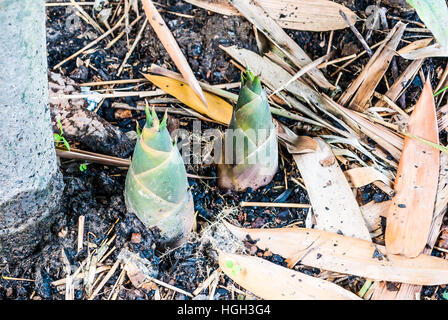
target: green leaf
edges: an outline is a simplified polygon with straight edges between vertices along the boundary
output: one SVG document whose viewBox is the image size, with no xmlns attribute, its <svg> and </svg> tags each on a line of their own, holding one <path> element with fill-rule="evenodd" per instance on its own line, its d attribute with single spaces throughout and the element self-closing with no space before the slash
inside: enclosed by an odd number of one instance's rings
<svg viewBox="0 0 448 320">
<path fill-rule="evenodd" d="M 57 119 L 59 130 L 60 128 L 60 134 L 63 135 L 63 131 L 61 122 L 59 118 Z"/>
<path fill-rule="evenodd" d="M 445 25 L 448 20 L 448 8 L 445 0 L 406 0 L 410 5 L 415 8 L 420 18 L 431 31 L 437 40 L 443 48 L 448 48 L 448 29 Z"/>
<path fill-rule="evenodd" d="M 165 111 L 165 113 L 160 124 L 160 129 L 161 131 L 165 129 L 166 128 L 167 118 L 167 111 Z"/>
<path fill-rule="evenodd" d="M 61 141 L 62 139 L 62 138 L 59 134 L 55 133 L 54 134 L 54 139 L 56 143 L 57 141 L 57 143 Z"/>
<path fill-rule="evenodd" d="M 442 93 L 446 90 L 448 89 L 448 86 L 445 87 L 441 89 L 435 93 L 434 92 L 434 97 L 435 97 Z"/>
<path fill-rule="evenodd" d="M 62 136 L 62 140 L 67 150 L 70 151 L 70 146 L 66 139 L 63 137 Z"/>
<path fill-rule="evenodd" d="M 85 172 L 83 171 L 87 170 L 87 165 L 86 164 L 82 164 L 79 166 L 79 170 L 82 172 Z"/>
<path fill-rule="evenodd" d="M 442 297 L 446 300 L 448 300 L 448 291 L 446 290 L 442 293 Z"/>
<path fill-rule="evenodd" d="M 448 148 L 444 146 L 437 144 L 422 138 L 414 135 L 408 132 L 403 132 L 403 134 L 411 138 L 421 142 L 427 145 L 439 150 L 443 152 L 448 153 Z"/>
</svg>

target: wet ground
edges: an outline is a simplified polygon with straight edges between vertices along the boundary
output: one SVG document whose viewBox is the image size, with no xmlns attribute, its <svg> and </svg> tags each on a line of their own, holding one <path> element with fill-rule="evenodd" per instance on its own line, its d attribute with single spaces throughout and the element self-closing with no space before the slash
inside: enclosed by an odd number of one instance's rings
<svg viewBox="0 0 448 320">
<path fill-rule="evenodd" d="M 116 237 L 112 244 L 117 248 L 103 263 L 114 264 L 121 248 L 126 248 L 148 260 L 159 273 L 158 279 L 192 293 L 217 266 L 212 250 L 198 236 L 182 247 L 166 253 L 157 247 L 158 233 L 149 231 L 132 215 L 126 213 L 123 196 L 126 170 L 89 163 L 84 173 L 79 170 L 80 162 L 61 160 L 61 170 L 64 176 L 65 187 L 61 204 L 61 217 L 51 229 L 52 237 L 29 259 L 0 266 L 0 271 L 4 276 L 28 280 L 14 280 L 0 279 L 0 299 L 64 299 L 64 292 L 58 292 L 51 282 L 65 277 L 64 265 L 61 250 L 75 269 L 87 257 L 89 248 L 85 246 L 81 252 L 77 252 L 78 216 L 85 216 L 85 231 L 92 248 L 99 246 L 113 226 Z M 239 70 L 230 63 L 230 58 L 217 46 L 233 44 L 256 51 L 256 42 L 251 24 L 241 17 L 226 17 L 211 13 L 180 1 L 162 0 L 160 8 L 171 11 L 162 15 L 172 31 L 198 79 L 213 84 L 239 81 Z M 306 191 L 293 180 L 301 178 L 292 158 L 281 147 L 278 173 L 270 184 L 256 191 L 226 193 L 218 189 L 215 179 L 189 179 L 197 214 L 197 231 L 200 232 L 216 220 L 223 211 L 230 212 L 229 218 L 246 227 L 258 228 L 263 226 L 282 227 L 293 224 L 303 227 L 308 209 L 255 208 L 241 208 L 238 203 L 246 201 L 310 203 Z M 128 61 L 128 66 L 118 78 L 117 71 L 127 52 L 126 36 L 110 49 L 104 50 L 104 44 L 81 59 L 90 61 L 91 68 L 77 63 L 75 59 L 65 64 L 60 72 L 79 83 L 104 80 L 140 78 L 143 71 L 153 63 L 175 70 L 174 66 L 149 24 L 136 49 Z M 79 29 L 67 22 L 75 19 L 75 10 L 70 6 L 48 8 L 47 37 L 49 69 L 96 38 L 95 30 L 81 20 Z M 145 121 L 144 112 L 132 111 L 132 118 L 118 119 L 110 103 L 120 101 L 134 108 L 141 98 L 106 99 L 97 112 L 101 116 L 125 132 L 135 130 L 137 120 L 142 128 Z M 287 31 L 313 59 L 326 55 L 329 32 L 319 33 Z M 348 29 L 334 32 L 335 57 L 350 55 L 363 49 L 352 32 Z M 156 299 L 156 290 L 137 289 L 126 279 L 117 299 Z M 358 199 L 363 203 L 387 200 L 387 196 L 372 185 L 359 189 Z M 345 89 L 369 58 L 364 58 L 349 66 L 338 84 Z M 212 166 L 187 165 L 187 171 L 193 174 L 216 178 L 216 169 Z M 215 299 L 230 299 L 229 278 L 222 276 L 215 292 Z M 421 79 L 417 76 L 409 89 L 403 102 L 409 106 L 413 104 L 421 86 Z M 435 85 L 438 68 L 446 67 L 440 59 L 427 59 L 424 67 L 425 73 L 430 71 Z M 364 280 L 354 277 L 347 277 L 339 284 L 354 292 L 360 289 Z M 245 243 L 248 250 L 278 264 L 285 264 L 280 256 L 259 251 L 249 243 Z M 347 1 L 348 5 L 362 18 L 365 9 L 372 1 Z M 440 298 L 445 288 L 425 287 L 421 296 Z M 411 20 L 417 19 L 415 14 L 391 8 L 387 14 Z M 193 119 L 175 115 L 179 125 L 191 130 Z M 184 294 L 163 292 L 161 296 L 170 299 L 187 299 Z M 297 270 L 310 274 L 319 274 L 320 270 L 298 265 Z M 107 293 L 119 277 L 118 271 L 107 283 L 103 290 Z M 129 33 L 131 44 L 143 22 L 143 18 Z M 369 44 L 373 44 L 383 39 L 384 33 L 374 32 Z M 403 71 L 409 63 L 399 60 L 397 74 Z M 80 299 L 86 295 L 80 287 L 75 292 L 75 298 Z M 387 75 L 390 85 L 396 76 L 390 70 Z M 136 90 L 151 90 L 151 85 L 140 85 Z M 330 66 L 325 74 L 329 75 L 337 69 Z M 377 91 L 385 93 L 385 85 L 381 84 Z M 203 126 L 222 128 L 218 125 L 203 123 Z M 276 118 L 286 124 L 291 124 L 288 119 Z M 389 19 L 390 27 L 397 21 Z M 131 11 L 130 22 L 136 15 Z M 97 299 L 103 299 L 105 295 L 100 294 Z M 202 294 L 209 295 L 208 288 Z M 363 28 L 361 21 L 356 27 Z"/>
</svg>

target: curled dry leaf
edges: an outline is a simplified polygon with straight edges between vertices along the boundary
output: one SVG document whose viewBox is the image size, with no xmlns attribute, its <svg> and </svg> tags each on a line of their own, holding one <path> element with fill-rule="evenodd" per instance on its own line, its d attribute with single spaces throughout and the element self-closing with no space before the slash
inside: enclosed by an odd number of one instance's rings
<svg viewBox="0 0 448 320">
<path fill-rule="evenodd" d="M 298 136 L 286 126 L 274 120 L 276 122 L 277 130 L 277 135 L 280 139 L 285 145 L 289 153 L 294 154 L 300 154 L 318 151 L 319 149 L 319 145 L 316 140 L 308 136 Z"/>
<path fill-rule="evenodd" d="M 275 300 L 359 300 L 361 299 L 351 292 L 331 282 L 317 278 L 286 268 L 280 266 L 263 259 L 255 257 L 224 253 L 225 252 L 219 252 L 219 264 L 222 271 L 234 281 L 247 290 L 264 299 Z"/>
<path fill-rule="evenodd" d="M 421 253 L 427 243 L 433 214 L 439 175 L 440 151 L 406 135 L 395 182 L 395 194 L 387 215 L 386 235 L 385 239 L 388 252 L 396 254 L 402 254 L 408 257 L 415 257 Z M 438 130 L 435 106 L 431 84 L 428 78 L 421 95 L 408 122 L 408 130 L 410 134 L 438 144 Z"/>
<path fill-rule="evenodd" d="M 390 180 L 382 173 L 372 167 L 358 167 L 360 168 L 355 168 L 347 170 L 343 173 L 349 178 L 349 181 L 353 187 L 358 188 L 369 184 L 375 181 L 383 181 L 386 185 L 391 186 L 392 184 Z"/>
<path fill-rule="evenodd" d="M 411 259 L 399 255 L 387 254 L 384 246 L 376 245 L 368 241 L 344 236 L 334 233 L 320 230 L 303 228 L 248 229 L 240 228 L 225 222 L 226 227 L 240 240 L 244 240 L 249 236 L 261 250 L 269 250 L 286 258 L 289 268 L 299 262 L 305 265 L 326 270 L 363 277 L 374 280 L 381 280 L 426 285 L 448 284 L 448 260 L 422 254 L 415 258 Z"/>
<path fill-rule="evenodd" d="M 145 78 L 152 82 L 155 85 L 167 93 L 173 96 L 188 106 L 214 120 L 226 125 L 229 125 L 232 115 L 233 107 L 223 99 L 209 92 L 203 92 L 208 104 L 208 108 L 205 108 L 198 96 L 194 94 L 194 93 L 190 86 L 186 83 L 172 78 L 161 76 L 146 74 L 144 74 Z"/>
<path fill-rule="evenodd" d="M 346 7 L 331 1 L 323 0 L 257 0 L 260 4 L 269 14 L 282 28 L 307 31 L 325 31 L 342 29 L 349 26 L 339 13 L 339 10 L 343 10 L 352 23 L 356 23 L 357 15 Z M 201 8 L 225 15 L 240 15 L 239 11 L 232 6 L 230 0 L 185 0 L 188 2 Z"/>
</svg>

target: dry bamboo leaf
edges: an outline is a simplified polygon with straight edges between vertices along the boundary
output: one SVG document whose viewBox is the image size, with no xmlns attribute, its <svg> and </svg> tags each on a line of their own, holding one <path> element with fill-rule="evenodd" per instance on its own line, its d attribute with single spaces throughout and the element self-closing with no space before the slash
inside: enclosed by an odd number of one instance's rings
<svg viewBox="0 0 448 320">
<path fill-rule="evenodd" d="M 250 239 L 256 242 L 256 246 L 263 250 L 269 250 L 282 256 L 287 259 L 288 266 L 292 267 L 299 262 L 304 265 L 345 274 L 350 274 L 374 280 L 380 280 L 425 285 L 448 284 L 448 261 L 444 259 L 422 254 L 415 258 L 411 259 L 399 255 L 387 254 L 384 246 L 376 245 L 371 242 L 341 235 L 321 230 L 300 228 L 246 229 L 237 227 L 225 222 L 226 227 L 240 240 Z"/>
<path fill-rule="evenodd" d="M 380 217 L 386 217 L 387 211 L 391 203 L 390 199 L 389 201 L 385 201 L 377 203 L 372 201 L 360 207 L 366 225 L 370 232 L 372 232 L 380 228 L 381 228 L 381 221 Z"/>
<path fill-rule="evenodd" d="M 381 80 L 386 72 L 392 59 L 395 54 L 395 50 L 399 43 L 406 27 L 407 26 L 399 21 L 390 32 L 386 38 L 385 42 L 379 47 L 359 76 L 341 96 L 337 103 L 342 105 L 346 105 L 350 108 L 358 111 L 363 112 L 367 109 L 368 103 L 372 96 L 378 84 Z"/>
<path fill-rule="evenodd" d="M 448 127 L 448 104 L 447 104 L 443 106 L 439 108 L 439 109 L 437 112 L 438 123 L 439 131 L 440 132 L 444 129 Z"/>
<path fill-rule="evenodd" d="M 357 128 L 383 148 L 388 152 L 396 159 L 400 159 L 402 146 L 403 146 L 403 139 L 397 135 L 387 128 L 379 124 L 374 123 L 362 117 L 357 113 L 347 108 L 343 107 L 329 98 L 327 100 L 338 112 L 346 121 L 352 128 Z"/>
<path fill-rule="evenodd" d="M 269 15 L 259 4 L 256 0 L 251 1 L 243 0 L 230 0 L 233 5 L 252 23 L 284 53 L 299 69 L 313 62 L 310 58 L 304 51 Z M 316 68 L 313 68 L 307 72 L 311 79 L 320 87 L 333 90 L 335 88 L 325 77 L 321 71 Z"/>
<path fill-rule="evenodd" d="M 442 48 L 440 44 L 436 43 L 438 44 L 436 44 L 419 49 L 414 50 L 409 52 L 400 54 L 403 58 L 411 60 L 427 58 L 434 57 L 447 57 L 448 55 L 448 49 L 446 48 Z"/>
<path fill-rule="evenodd" d="M 400 76 L 395 80 L 393 84 L 384 95 L 394 102 L 402 95 L 402 94 L 411 83 L 416 74 L 421 67 L 423 63 L 424 59 L 419 59 L 412 62 Z M 383 100 L 379 100 L 375 105 L 375 107 L 385 107 L 387 104 L 387 102 Z"/>
<path fill-rule="evenodd" d="M 431 254 L 434 245 L 439 236 L 441 225 L 447 209 L 448 199 L 448 170 L 446 169 L 448 165 L 448 154 L 444 153 L 441 153 L 440 158 L 440 172 L 436 202 L 433 218 L 432 219 L 430 235 L 428 241 L 428 246 L 425 247 L 424 254 Z M 389 300 L 393 299 L 402 300 L 411 300 L 416 299 L 416 294 L 421 291 L 421 286 L 417 285 L 401 284 L 399 290 L 392 290 L 385 282 L 381 282 L 374 292 L 371 300 L 380 300 L 384 299 Z"/>
<path fill-rule="evenodd" d="M 339 166 L 337 161 L 330 148 L 322 139 L 315 138 L 319 145 L 319 151 L 301 155 L 293 155 L 295 161 L 304 180 L 313 209 L 317 224 L 318 229 L 336 232 L 342 232 L 344 235 L 366 240 L 370 240 L 370 234 L 365 224 L 358 205 L 348 182 Z"/>
<path fill-rule="evenodd" d="M 280 266 L 261 258 L 219 252 L 219 264 L 222 271 L 234 281 L 247 290 L 264 299 L 273 300 L 359 300 L 361 299 L 351 292 L 331 282 L 317 278 L 286 268 Z"/>
<path fill-rule="evenodd" d="M 423 39 L 417 40 L 404 47 L 397 51 L 397 52 L 399 55 L 403 55 L 409 53 L 413 51 L 427 47 L 431 42 L 434 39 L 432 38 L 427 38 Z"/>
<path fill-rule="evenodd" d="M 191 69 L 186 59 L 178 45 L 174 37 L 152 2 L 152 0 L 142 0 L 144 10 L 148 20 L 168 53 L 183 76 L 191 87 L 194 94 L 198 96 L 199 102 L 203 104 L 202 108 L 207 108 L 207 101 L 202 90 Z"/>
<path fill-rule="evenodd" d="M 307 31 L 326 31 L 342 29 L 348 27 L 347 22 L 339 15 L 339 10 L 343 10 L 352 23 L 356 23 L 357 15 L 346 7 L 331 1 L 323 0 L 285 0 L 281 1 L 273 0 L 257 0 L 260 4 L 279 25 L 283 28 Z M 239 11 L 232 6 L 230 0 L 185 0 L 188 2 L 201 8 L 225 15 L 240 15 Z"/>
<path fill-rule="evenodd" d="M 204 94 L 208 104 L 208 108 L 206 109 L 199 98 L 194 93 L 190 86 L 186 83 L 172 78 L 147 74 L 143 74 L 146 78 L 158 87 L 167 93 L 173 96 L 188 106 L 201 113 L 206 115 L 212 119 L 224 124 L 228 125 L 232 116 L 233 109 L 231 105 L 216 95 L 206 92 Z"/>
<path fill-rule="evenodd" d="M 386 230 L 386 246 L 389 253 L 402 254 L 408 257 L 415 257 L 421 253 L 427 242 L 431 224 L 437 190 L 439 171 L 439 151 L 410 137 L 406 136 L 395 182 L 395 195 L 392 200 L 393 202 L 389 209 Z M 437 121 L 434 100 L 431 85 L 428 78 L 421 95 L 408 122 L 408 129 L 409 133 L 435 143 L 439 143 Z"/>
<path fill-rule="evenodd" d="M 376 181 L 380 181 L 384 182 L 387 186 L 392 186 L 392 182 L 382 173 L 372 167 L 358 167 L 360 168 L 355 168 L 344 171 L 344 173 L 348 178 L 349 182 L 353 188 L 358 188 L 367 185 Z"/>
</svg>

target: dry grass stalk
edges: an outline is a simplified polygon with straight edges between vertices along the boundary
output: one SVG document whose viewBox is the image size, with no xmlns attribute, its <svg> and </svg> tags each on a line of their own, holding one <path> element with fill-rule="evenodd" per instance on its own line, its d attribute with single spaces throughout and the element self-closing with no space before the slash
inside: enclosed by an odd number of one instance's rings
<svg viewBox="0 0 448 320">
<path fill-rule="evenodd" d="M 78 56 L 104 39 L 110 34 L 111 34 L 122 25 L 122 21 L 124 17 L 123 16 L 115 26 L 87 45 L 70 56 L 59 63 L 53 67 L 53 70 L 56 70 L 67 62 Z"/>
<path fill-rule="evenodd" d="M 137 35 L 137 36 L 133 43 L 131 47 L 128 51 L 123 61 L 118 70 L 117 75 L 118 76 L 120 76 L 121 72 L 122 72 L 125 65 L 127 61 L 132 54 L 140 40 L 142 36 L 148 21 L 149 20 L 145 20 L 143 23 L 141 28 Z"/>
</svg>

